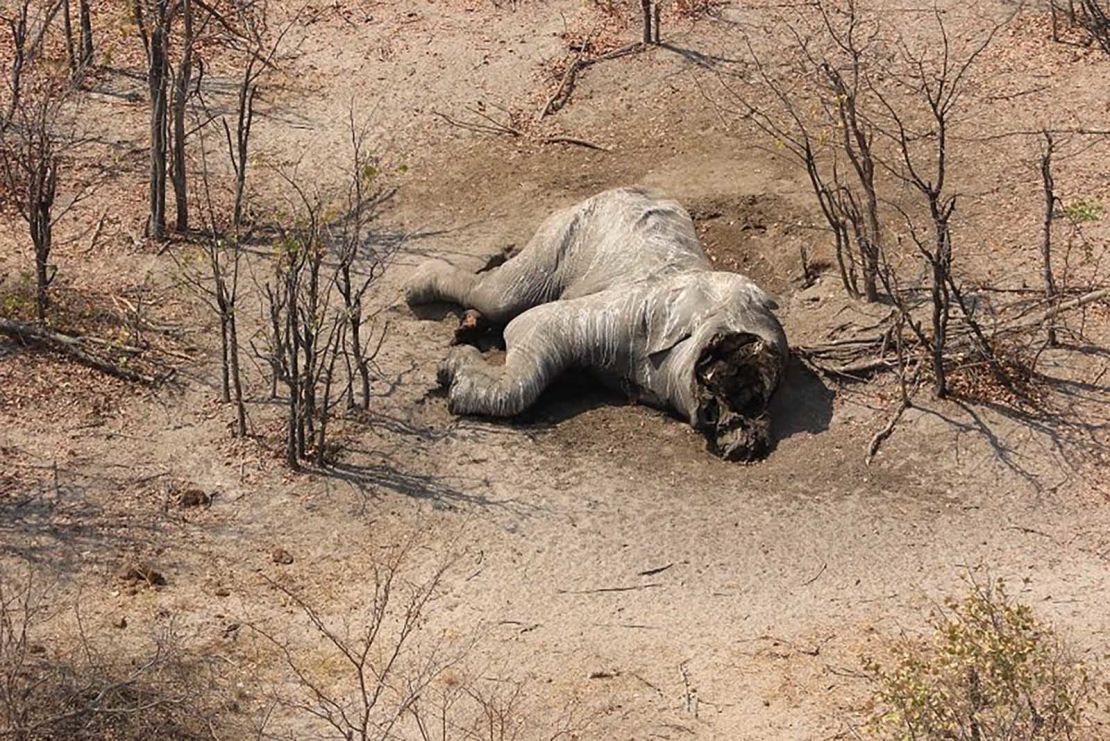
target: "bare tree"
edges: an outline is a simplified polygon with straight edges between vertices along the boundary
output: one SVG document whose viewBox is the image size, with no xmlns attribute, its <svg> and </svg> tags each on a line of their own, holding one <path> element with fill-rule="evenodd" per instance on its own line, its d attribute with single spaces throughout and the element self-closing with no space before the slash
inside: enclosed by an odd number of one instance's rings
<svg viewBox="0 0 1110 741">
<path fill-rule="evenodd" d="M 1043 133 L 1045 145 L 1041 158 L 1040 167 L 1045 202 L 1041 251 L 1042 255 L 1042 274 L 1046 300 L 1050 302 L 1054 301 L 1057 293 L 1052 264 L 1052 230 L 1057 200 L 1052 167 L 1055 148 L 1055 141 L 1051 132 L 1046 129 Z M 1056 346 L 1057 340 L 1054 319 L 1050 319 L 1046 339 L 1048 346 Z"/>
<path fill-rule="evenodd" d="M 783 148 L 802 165 L 835 242 L 835 255 L 841 280 L 849 296 L 878 300 L 878 277 L 883 239 L 876 176 L 879 167 L 873 150 L 876 133 L 866 110 L 866 57 L 874 53 L 878 32 L 876 24 L 858 13 L 853 0 L 840 5 L 822 0 L 796 8 L 778 24 L 786 36 L 773 66 L 769 64 L 750 35 L 744 34 L 743 43 L 756 74 L 753 80 L 722 75 L 718 78 L 725 96 L 714 101 L 723 111 L 753 123 L 776 148 Z M 810 87 L 796 85 L 797 80 L 813 81 Z M 863 288 L 861 293 L 857 276 L 862 276 Z"/>
<path fill-rule="evenodd" d="M 25 575 L 16 576 L 12 570 L 0 574 L 0 737 L 24 741 L 47 738 L 136 738 L 199 737 L 201 730 L 209 728 L 202 682 L 197 681 L 199 666 L 177 650 L 179 641 L 172 625 L 154 635 L 149 651 L 125 657 L 118 649 L 118 643 L 88 632 L 77 603 L 72 607 L 72 626 L 61 639 L 52 634 L 50 622 L 62 616 L 57 591 L 37 570 L 28 567 Z"/>
<path fill-rule="evenodd" d="M 170 170 L 175 200 L 175 230 L 182 235 L 189 230 L 189 220 L 186 149 L 186 110 L 193 74 L 193 60 L 197 36 L 193 0 L 180 0 L 179 8 L 182 21 L 182 32 L 180 42 L 180 58 L 176 67 L 171 71 L 173 90 L 171 109 L 172 119 L 172 158 Z"/>
<path fill-rule="evenodd" d="M 203 206 L 202 266 L 174 257 L 187 284 L 211 306 L 219 321 L 221 340 L 221 398 L 224 403 L 234 402 L 236 412 L 236 434 L 241 437 L 247 435 L 247 420 L 240 365 L 238 307 L 241 259 L 241 236 L 235 224 L 227 218 L 221 219 L 213 193 L 213 177 L 209 165 L 209 151 L 204 135 L 205 126 L 197 124 L 200 140 L 200 201 Z"/>
<path fill-rule="evenodd" d="M 92 66 L 94 62 L 94 41 L 90 6 L 88 0 L 79 0 L 79 19 L 81 36 L 80 39 L 80 63 L 83 68 L 87 68 Z"/>
<path fill-rule="evenodd" d="M 49 301 L 49 288 L 58 271 L 51 261 L 54 225 L 89 194 L 90 184 L 71 183 L 65 204 L 57 208 L 60 173 L 67 158 L 83 143 L 77 132 L 72 83 L 68 77 L 58 75 L 51 61 L 42 57 L 39 48 L 53 14 L 45 14 L 38 30 L 32 31 L 28 11 L 26 1 L 9 22 L 14 55 L 18 61 L 10 73 L 8 86 L 13 95 L 0 129 L 0 197 L 28 223 L 30 238 L 33 246 L 36 284 L 35 313 L 38 323 L 45 323 Z"/>
<path fill-rule="evenodd" d="M 351 116 L 352 150 L 348 184 L 341 197 L 327 196 L 309 184 L 298 168 L 276 170 L 292 194 L 286 216 L 273 225 L 277 238 L 271 261 L 272 275 L 262 286 L 269 330 L 265 349 L 260 352 L 287 393 L 286 462 L 296 470 L 304 459 L 323 466 L 330 452 L 327 435 L 338 402 L 346 396 L 349 405 L 368 409 L 371 390 L 371 365 L 384 342 L 387 325 L 373 331 L 366 305 L 370 292 L 386 268 L 396 246 L 373 244 L 370 226 L 388 191 L 379 187 L 376 161 L 366 149 L 365 132 Z M 346 371 L 346 383 L 341 385 L 340 360 Z"/>
<path fill-rule="evenodd" d="M 330 240 L 335 246 L 338 259 L 336 284 L 344 306 L 346 331 L 344 353 L 347 369 L 346 395 L 350 407 L 369 409 L 371 394 L 371 366 L 384 341 L 388 325 L 379 328 L 377 340 L 373 340 L 373 326 L 369 337 L 366 332 L 371 317 L 367 316 L 365 302 L 369 290 L 380 277 L 389 263 L 393 251 L 388 244 L 375 243 L 369 230 L 379 206 L 392 192 L 380 184 L 380 162 L 368 151 L 366 130 L 358 128 L 352 106 L 349 121 L 351 152 L 350 172 L 341 215 L 327 226 Z M 357 383 L 359 392 L 354 391 Z"/>
<path fill-rule="evenodd" d="M 149 123 L 149 212 L 146 232 L 151 239 L 160 240 L 166 236 L 166 191 L 168 144 L 168 92 L 170 72 L 169 67 L 169 40 L 171 29 L 172 11 L 171 0 L 135 0 L 133 7 L 135 23 L 146 52 L 148 93 L 150 100 Z"/>
</svg>

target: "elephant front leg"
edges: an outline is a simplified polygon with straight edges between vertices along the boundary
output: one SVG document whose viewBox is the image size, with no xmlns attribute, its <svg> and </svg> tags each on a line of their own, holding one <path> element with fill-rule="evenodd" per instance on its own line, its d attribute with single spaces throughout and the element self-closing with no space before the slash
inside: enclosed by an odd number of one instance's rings
<svg viewBox="0 0 1110 741">
<path fill-rule="evenodd" d="M 553 344 L 534 337 L 535 341 L 509 346 L 504 365 L 498 366 L 489 364 L 475 347 L 464 345 L 453 347 L 440 367 L 438 377 L 440 384 L 448 389 L 448 408 L 453 414 L 504 417 L 515 416 L 531 406 L 555 376 L 565 368 L 562 355 Z"/>
</svg>

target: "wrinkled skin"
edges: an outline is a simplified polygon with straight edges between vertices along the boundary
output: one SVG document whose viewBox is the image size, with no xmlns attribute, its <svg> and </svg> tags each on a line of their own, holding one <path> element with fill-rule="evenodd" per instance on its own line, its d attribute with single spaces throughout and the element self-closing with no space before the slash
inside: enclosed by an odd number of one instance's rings
<svg viewBox="0 0 1110 741">
<path fill-rule="evenodd" d="M 439 380 L 448 390 L 449 408 L 455 414 L 511 417 L 528 408 L 555 377 L 569 368 L 587 369 L 637 387 L 641 401 L 674 411 L 706 435 L 711 451 L 729 460 L 751 460 L 765 455 L 769 447 L 766 405 L 782 377 L 788 353 L 787 338 L 773 313 L 774 301 L 749 279 L 738 274 L 714 271 L 703 251 L 688 213 L 677 203 L 643 188 L 609 190 L 550 216 L 519 254 L 483 272 L 470 273 L 433 260 L 418 267 L 405 294 L 410 305 L 447 301 L 468 309 L 463 331 L 485 322 L 505 326 L 506 364 L 490 366 L 474 346 L 454 346 L 439 369 Z"/>
</svg>

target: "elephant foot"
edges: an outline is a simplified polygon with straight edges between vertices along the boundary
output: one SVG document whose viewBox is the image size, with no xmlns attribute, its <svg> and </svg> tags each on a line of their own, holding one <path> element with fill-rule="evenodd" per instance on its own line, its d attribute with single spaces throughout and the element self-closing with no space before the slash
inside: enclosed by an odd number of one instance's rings
<svg viewBox="0 0 1110 741">
<path fill-rule="evenodd" d="M 770 422 L 765 410 L 783 372 L 784 360 L 781 355 L 757 336 L 745 333 L 727 333 L 717 337 L 705 347 L 696 365 L 695 376 L 697 385 L 698 409 L 694 426 L 705 434 L 711 451 L 728 461 L 753 461 L 766 456 L 770 449 Z"/>
<path fill-rule="evenodd" d="M 458 345 L 451 348 L 446 357 L 441 363 L 437 373 L 438 384 L 443 388 L 448 389 L 452 387 L 461 369 L 468 365 L 484 362 L 480 351 L 475 347 L 468 345 Z"/>
</svg>

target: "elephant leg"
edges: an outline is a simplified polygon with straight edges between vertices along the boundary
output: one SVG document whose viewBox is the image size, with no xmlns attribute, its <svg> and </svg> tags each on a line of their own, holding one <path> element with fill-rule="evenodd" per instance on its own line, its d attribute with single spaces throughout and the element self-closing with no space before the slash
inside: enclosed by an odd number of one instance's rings
<svg viewBox="0 0 1110 741">
<path fill-rule="evenodd" d="M 480 273 L 472 273 L 438 261 L 432 261 L 419 266 L 408 283 L 405 300 L 411 305 L 443 301 L 457 304 L 466 309 L 473 309 L 490 322 L 504 324 L 531 308 L 558 298 L 563 288 L 558 279 L 560 263 L 577 234 L 575 213 L 569 210 L 555 214 L 545 222 L 522 251 L 499 266 Z"/>
<path fill-rule="evenodd" d="M 515 416 L 532 405 L 551 381 L 567 367 L 569 355 L 558 322 L 544 321 L 557 315 L 559 306 L 545 305 L 530 310 L 509 325 L 506 331 L 507 350 L 504 365 L 497 366 L 487 363 L 477 349 L 465 345 L 453 347 L 438 371 L 440 383 L 448 388 L 449 409 L 453 414 L 504 417 Z"/>
</svg>

